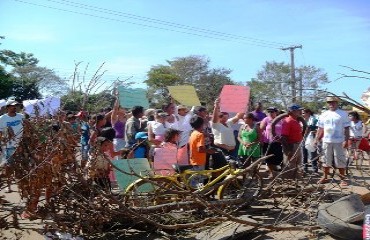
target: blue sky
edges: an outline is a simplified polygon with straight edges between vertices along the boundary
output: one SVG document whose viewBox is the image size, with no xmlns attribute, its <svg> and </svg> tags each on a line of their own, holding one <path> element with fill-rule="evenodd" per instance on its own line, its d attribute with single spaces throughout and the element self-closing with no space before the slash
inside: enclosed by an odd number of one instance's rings
<svg viewBox="0 0 370 240">
<path fill-rule="evenodd" d="M 370 80 L 360 79 L 346 79 L 334 80 L 341 76 L 337 73 L 353 74 L 339 65 L 344 65 L 370 72 L 370 0 L 317 0 L 313 1 L 277 0 L 158 0 L 154 1 L 146 0 L 26 0 L 0 0 L 0 35 L 6 37 L 1 43 L 0 48 L 33 53 L 40 61 L 39 65 L 54 69 L 61 77 L 69 77 L 73 72 L 75 62 L 89 63 L 91 74 L 104 62 L 105 78 L 109 82 L 119 77 L 123 79 L 133 76 L 131 80 L 136 82 L 138 86 L 143 86 L 142 82 L 151 66 L 165 63 L 173 58 L 194 55 L 206 55 L 211 61 L 211 67 L 223 67 L 232 69 L 231 78 L 238 82 L 245 82 L 256 76 L 257 72 L 266 61 L 290 62 L 289 53 L 278 49 L 281 46 L 285 47 L 291 44 L 302 44 L 304 49 L 295 51 L 296 66 L 309 65 L 324 69 L 333 82 L 324 87 L 340 95 L 343 91 L 358 101 L 363 91 L 370 87 Z M 233 39 L 221 40 L 219 36 L 203 37 L 205 33 L 158 24 L 147 18 L 246 37 L 244 40 Z M 97 7 L 99 11 L 87 10 L 91 7 Z M 192 34 L 183 34 L 183 30 Z M 150 25 L 155 27 L 146 27 L 142 25 Z"/>
</svg>

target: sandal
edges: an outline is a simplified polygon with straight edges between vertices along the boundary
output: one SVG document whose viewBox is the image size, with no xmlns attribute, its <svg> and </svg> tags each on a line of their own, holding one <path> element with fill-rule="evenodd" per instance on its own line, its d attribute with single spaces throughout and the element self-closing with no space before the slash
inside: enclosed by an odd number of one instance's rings
<svg viewBox="0 0 370 240">
<path fill-rule="evenodd" d="M 319 184 L 324 184 L 329 182 L 330 181 L 326 178 L 322 178 L 316 183 Z"/>
<path fill-rule="evenodd" d="M 347 187 L 348 186 L 348 182 L 345 180 L 341 180 L 340 185 L 342 187 Z"/>
<path fill-rule="evenodd" d="M 28 219 L 32 216 L 31 215 L 29 212 L 25 211 L 24 210 L 20 216 L 21 216 L 21 219 Z"/>
</svg>

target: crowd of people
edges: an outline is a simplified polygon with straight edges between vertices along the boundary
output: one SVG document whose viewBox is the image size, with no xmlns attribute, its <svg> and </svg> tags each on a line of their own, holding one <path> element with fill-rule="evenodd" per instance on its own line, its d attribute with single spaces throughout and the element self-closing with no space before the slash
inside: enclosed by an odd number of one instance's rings
<svg viewBox="0 0 370 240">
<path fill-rule="evenodd" d="M 80 167 L 88 169 L 88 174 L 99 186 L 110 188 L 111 166 L 104 158 L 111 160 L 122 157 L 123 153 L 131 152 L 132 158 L 147 158 L 153 168 L 172 168 L 172 164 L 191 165 L 194 170 L 214 169 L 225 166 L 231 158 L 240 167 L 247 167 L 250 163 L 264 155 L 274 154 L 265 161 L 269 179 L 274 179 L 277 175 L 292 179 L 301 178 L 306 172 L 319 173 L 320 159 L 322 164 L 322 177 L 318 183 L 323 184 L 329 181 L 329 171 L 333 168 L 338 169 L 341 179 L 341 185 L 346 186 L 348 182 L 345 175 L 345 169 L 349 165 L 345 149 L 350 145 L 357 147 L 361 139 L 367 139 L 367 129 L 356 111 L 349 112 L 339 109 L 340 98 L 330 96 L 326 98 L 327 109 L 318 114 L 297 104 L 290 105 L 284 115 L 274 105 L 264 109 L 261 103 L 256 104 L 251 112 L 228 113 L 220 111 L 220 99 L 215 100 L 213 110 L 210 114 L 204 106 L 192 106 L 176 105 L 173 99 L 161 109 L 145 109 L 141 106 L 134 106 L 129 112 L 120 106 L 118 97 L 112 109 L 108 108 L 98 114 L 90 115 L 84 111 L 76 113 L 60 112 L 61 121 L 70 124 L 73 134 L 78 135 L 79 143 L 77 143 L 81 158 Z M 24 114 L 18 113 L 20 104 L 13 100 L 6 102 L 5 112 L 0 118 L 0 137 L 2 144 L 2 159 L 5 172 L 12 163 L 12 156 L 22 136 L 22 122 L 25 118 Z M 164 162 L 156 156 L 162 149 L 171 149 L 172 157 Z M 11 191 L 11 183 L 9 179 L 7 191 Z"/>
</svg>

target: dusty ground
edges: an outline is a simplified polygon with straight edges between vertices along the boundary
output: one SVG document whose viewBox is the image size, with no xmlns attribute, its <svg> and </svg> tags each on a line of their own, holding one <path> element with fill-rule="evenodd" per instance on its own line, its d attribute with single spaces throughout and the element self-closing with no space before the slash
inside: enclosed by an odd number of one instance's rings
<svg viewBox="0 0 370 240">
<path fill-rule="evenodd" d="M 19 215 L 22 211 L 23 203 L 20 198 L 19 194 L 15 191 L 11 193 L 6 193 L 2 189 L 0 196 L 4 196 L 0 199 L 1 204 L 0 217 L 9 215 L 7 218 L 9 223 L 8 228 L 0 230 L 0 239 L 24 239 L 41 240 L 45 239 L 43 235 L 44 227 L 46 223 L 39 220 L 30 221 L 21 219 Z M 254 239 L 258 240 L 273 239 L 299 239 L 303 240 L 314 239 L 330 240 L 335 239 L 320 229 L 313 230 L 312 232 L 308 231 L 295 231 L 293 230 L 281 232 L 276 232 L 250 228 L 250 231 L 246 230 L 242 236 L 235 239 Z M 252 216 L 253 220 L 268 222 L 273 222 L 282 217 L 279 210 L 275 209 L 272 199 L 263 199 L 257 205 L 245 210 L 244 216 Z M 351 185 L 344 189 L 340 188 L 336 183 L 326 185 L 323 191 L 327 190 L 330 196 L 333 200 L 351 192 L 355 187 L 353 186 L 364 185 L 370 179 L 368 175 L 359 172 L 353 169 L 353 175 L 357 176 L 352 178 Z M 217 227 L 212 227 L 207 230 L 203 229 L 197 229 L 193 231 L 187 231 L 179 236 L 178 234 L 176 239 L 216 239 L 217 234 L 209 238 L 199 234 L 199 232 L 212 230 Z M 134 232 L 131 239 L 170 239 L 165 237 L 162 238 L 157 235 L 139 232 Z M 111 236 L 106 239 L 129 239 L 130 237 L 124 237 L 120 238 L 116 236 Z M 313 175 L 311 180 L 315 182 L 319 179 L 320 175 Z M 18 224 L 14 223 L 14 217 L 12 211 L 17 214 Z M 306 215 L 303 219 L 302 221 L 307 221 Z M 15 184 L 12 190 L 16 190 Z M 222 237 L 222 230 L 220 230 L 221 234 Z"/>
</svg>

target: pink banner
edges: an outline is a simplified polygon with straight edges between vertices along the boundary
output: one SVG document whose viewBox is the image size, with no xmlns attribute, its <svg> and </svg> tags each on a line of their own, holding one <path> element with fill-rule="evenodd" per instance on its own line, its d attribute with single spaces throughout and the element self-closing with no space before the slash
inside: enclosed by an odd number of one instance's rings
<svg viewBox="0 0 370 240">
<path fill-rule="evenodd" d="M 235 113 L 242 112 L 246 112 L 248 111 L 248 107 L 250 96 L 250 89 L 248 86 L 228 85 L 224 85 L 220 95 L 220 109 L 222 112 Z"/>
</svg>

